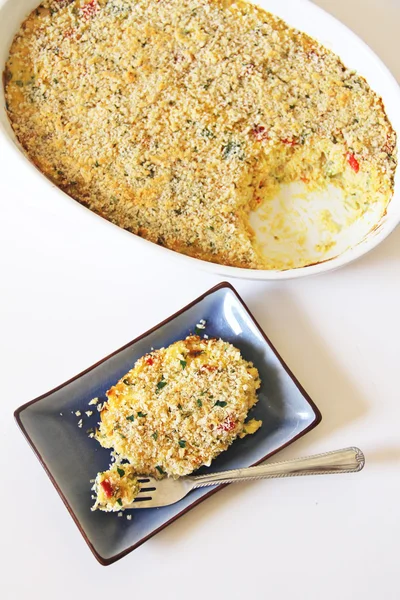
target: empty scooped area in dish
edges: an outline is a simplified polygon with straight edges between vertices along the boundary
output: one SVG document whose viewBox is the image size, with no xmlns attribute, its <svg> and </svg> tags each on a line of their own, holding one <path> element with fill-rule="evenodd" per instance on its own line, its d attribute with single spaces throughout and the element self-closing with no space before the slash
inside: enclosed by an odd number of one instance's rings
<svg viewBox="0 0 400 600">
<path fill-rule="evenodd" d="M 254 232 L 256 242 L 265 261 L 269 261 L 278 269 L 296 268 L 330 259 L 342 253 L 361 242 L 381 219 L 383 212 L 383 205 L 378 203 L 370 204 L 362 215 L 358 215 L 359 209 L 356 197 L 347 198 L 341 189 L 330 185 L 324 190 L 310 190 L 306 184 L 299 182 L 282 186 L 274 198 L 250 214 L 250 224 Z"/>
<path fill-rule="evenodd" d="M 342 144 L 330 144 L 322 140 L 317 144 L 309 146 L 307 142 L 298 151 L 294 148 L 277 155 L 274 150 L 263 155 L 256 168 L 252 205 L 249 221 L 254 237 L 254 243 L 260 252 L 261 258 L 269 268 L 282 269 L 296 268 L 333 258 L 361 242 L 382 218 L 391 195 L 391 181 L 376 169 L 366 169 L 365 165 L 358 163 L 352 154 L 346 152 Z"/>
</svg>

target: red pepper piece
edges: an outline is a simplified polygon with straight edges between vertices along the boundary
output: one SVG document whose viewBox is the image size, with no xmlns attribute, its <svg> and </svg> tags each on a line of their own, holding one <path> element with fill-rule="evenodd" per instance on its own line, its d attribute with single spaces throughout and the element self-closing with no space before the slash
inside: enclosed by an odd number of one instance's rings
<svg viewBox="0 0 400 600">
<path fill-rule="evenodd" d="M 291 147 L 298 145 L 298 141 L 296 139 L 292 139 L 284 138 L 285 139 L 281 139 L 282 143 L 287 144 L 285 145 L 293 146 Z"/>
<path fill-rule="evenodd" d="M 98 11 L 99 7 L 97 0 L 91 0 L 85 4 L 81 7 L 81 14 L 84 19 L 87 20 L 94 16 L 94 14 Z"/>
<path fill-rule="evenodd" d="M 236 427 L 236 423 L 231 416 L 230 416 L 226 418 L 223 423 L 219 425 L 217 429 L 222 429 L 223 431 L 230 432 Z"/>
<path fill-rule="evenodd" d="M 147 365 L 153 365 L 154 363 L 154 361 L 152 357 L 148 357 L 145 362 L 146 362 Z"/>
<path fill-rule="evenodd" d="M 270 138 L 268 132 L 265 127 L 258 125 L 253 128 L 251 132 L 257 141 L 262 141 Z"/>
<path fill-rule="evenodd" d="M 104 491 L 104 492 L 107 497 L 107 498 L 111 498 L 113 495 L 113 488 L 109 481 L 107 480 L 103 480 L 100 484 Z"/>
<path fill-rule="evenodd" d="M 354 153 L 349 152 L 348 154 L 347 152 L 346 158 L 348 163 L 355 173 L 358 173 L 360 169 L 360 165 L 354 154 Z"/>
</svg>

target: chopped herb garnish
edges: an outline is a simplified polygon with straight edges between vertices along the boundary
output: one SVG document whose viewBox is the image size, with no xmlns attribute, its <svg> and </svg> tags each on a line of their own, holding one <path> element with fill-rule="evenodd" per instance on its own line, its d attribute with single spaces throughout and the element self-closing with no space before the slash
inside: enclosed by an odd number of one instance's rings
<svg viewBox="0 0 400 600">
<path fill-rule="evenodd" d="M 99 167 L 100 165 L 98 161 L 96 160 L 94 164 L 95 164 L 95 167 Z"/>
<path fill-rule="evenodd" d="M 144 412 L 139 411 L 137 414 L 138 417 L 142 417 L 143 418 L 147 416 L 147 413 L 142 413 Z"/>
<path fill-rule="evenodd" d="M 187 364 L 188 363 L 184 360 L 180 360 L 180 362 L 182 369 L 185 369 Z"/>
<path fill-rule="evenodd" d="M 179 410 L 182 410 L 182 406 L 179 402 L 177 406 Z"/>
<path fill-rule="evenodd" d="M 118 498 L 117 501 L 120 506 L 122 506 L 122 499 L 120 498 Z"/>
<path fill-rule="evenodd" d="M 179 442 L 178 442 L 180 447 L 183 448 L 187 447 L 186 446 L 186 441 L 184 440 L 179 440 Z"/>
<path fill-rule="evenodd" d="M 127 416 L 126 419 L 129 421 L 133 422 L 134 420 L 134 415 L 129 415 L 131 416 Z"/>
<path fill-rule="evenodd" d="M 156 441 L 158 438 L 158 432 L 154 432 L 152 435 L 153 439 Z"/>
<path fill-rule="evenodd" d="M 55 84 L 59 84 L 57 83 L 59 82 L 57 78 L 54 78 L 53 80 Z"/>
<path fill-rule="evenodd" d="M 166 474 L 166 473 L 162 467 L 158 465 L 157 464 L 156 468 L 160 474 Z"/>
<path fill-rule="evenodd" d="M 197 405 L 200 407 L 202 407 L 202 401 L 201 399 L 197 399 Z"/>
<path fill-rule="evenodd" d="M 117 466 L 117 471 L 120 477 L 123 477 L 125 475 L 125 471 L 122 469 L 118 467 Z"/>
<path fill-rule="evenodd" d="M 16 82 L 15 82 L 17 86 L 22 87 L 24 86 L 24 83 L 20 80 L 16 80 Z"/>
<path fill-rule="evenodd" d="M 167 386 L 167 382 L 164 380 L 162 380 L 158 382 L 157 385 L 158 390 L 162 389 L 166 384 Z"/>
<path fill-rule="evenodd" d="M 227 403 L 226 401 L 217 401 L 214 406 L 224 407 L 228 404 Z"/>
<path fill-rule="evenodd" d="M 209 138 L 211 139 L 215 137 L 214 133 L 209 129 L 207 127 L 200 132 L 200 135 L 203 137 Z"/>
<path fill-rule="evenodd" d="M 234 141 L 229 141 L 222 149 L 222 155 L 224 159 L 226 159 L 234 157 L 238 157 L 239 159 L 243 159 L 244 157 L 242 152 L 240 151 L 241 147 L 239 143 Z"/>
</svg>

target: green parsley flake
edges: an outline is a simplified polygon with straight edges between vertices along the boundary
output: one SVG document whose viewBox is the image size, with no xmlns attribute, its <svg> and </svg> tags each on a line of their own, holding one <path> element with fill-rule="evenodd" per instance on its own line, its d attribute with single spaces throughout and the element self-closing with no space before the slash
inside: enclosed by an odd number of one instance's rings
<svg viewBox="0 0 400 600">
<path fill-rule="evenodd" d="M 167 382 L 164 380 L 162 380 L 158 382 L 157 385 L 158 390 L 160 390 L 167 385 Z"/>
<path fill-rule="evenodd" d="M 222 155 L 224 159 L 226 159 L 236 157 L 240 159 L 241 160 L 243 160 L 244 156 L 243 151 L 242 153 L 240 143 L 234 141 L 230 141 L 223 147 L 222 151 Z"/>
<path fill-rule="evenodd" d="M 227 402 L 225 401 L 217 401 L 214 405 L 214 406 L 225 407 L 227 404 Z"/>
<path fill-rule="evenodd" d="M 180 362 L 182 369 L 185 369 L 187 364 L 188 363 L 184 360 L 180 360 Z"/>
<path fill-rule="evenodd" d="M 179 442 L 178 442 L 180 447 L 183 448 L 187 447 L 186 446 L 186 441 L 184 440 L 179 440 Z"/>
<path fill-rule="evenodd" d="M 120 498 L 118 498 L 117 501 L 120 506 L 122 506 L 122 499 Z"/>
<path fill-rule="evenodd" d="M 162 467 L 158 465 L 157 464 L 156 468 L 160 474 L 164 474 L 165 475 L 166 473 Z"/>
<path fill-rule="evenodd" d="M 133 422 L 134 420 L 134 415 L 129 415 L 131 416 L 127 416 L 126 419 L 129 421 Z"/>
<path fill-rule="evenodd" d="M 118 467 L 117 466 L 117 471 L 120 477 L 123 477 L 125 475 L 125 471 L 122 469 Z"/>
<path fill-rule="evenodd" d="M 142 413 L 144 412 L 139 411 L 137 414 L 138 417 L 142 417 L 143 418 L 147 416 L 147 413 Z"/>
<path fill-rule="evenodd" d="M 202 401 L 201 399 L 197 399 L 197 405 L 200 407 L 202 407 Z"/>
<path fill-rule="evenodd" d="M 156 441 L 158 438 L 158 432 L 154 432 L 152 435 L 153 439 Z"/>
</svg>

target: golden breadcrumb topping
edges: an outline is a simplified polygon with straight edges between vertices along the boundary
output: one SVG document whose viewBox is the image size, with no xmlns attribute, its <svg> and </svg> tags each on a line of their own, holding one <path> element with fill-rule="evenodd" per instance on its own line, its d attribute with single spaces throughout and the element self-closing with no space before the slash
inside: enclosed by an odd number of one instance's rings
<svg viewBox="0 0 400 600">
<path fill-rule="evenodd" d="M 156 350 L 139 359 L 133 368 L 114 386 L 107 392 L 108 401 L 102 406 L 100 426 L 95 437 L 103 447 L 113 448 L 118 461 L 124 459 L 128 460 L 134 472 L 140 475 L 150 475 L 158 477 L 165 475 L 176 477 L 190 474 L 203 465 L 208 465 L 238 437 L 253 433 L 260 427 L 261 421 L 252 420 L 245 422 L 249 411 L 257 401 L 256 391 L 260 385 L 258 371 L 251 363 L 243 359 L 239 350 L 232 345 L 220 339 L 201 339 L 197 336 L 190 336 L 183 340 L 176 342 L 167 348 Z"/>
<path fill-rule="evenodd" d="M 396 160 L 396 138 L 381 101 L 361 76 L 345 67 L 337 56 L 312 39 L 252 3 L 206 0 L 46 0 L 25 20 L 11 47 L 5 75 L 8 112 L 15 133 L 31 159 L 56 184 L 80 202 L 117 225 L 157 243 L 192 256 L 224 264 L 252 268 L 285 268 L 291 265 L 279 258 L 263 255 L 248 221 L 250 211 L 269 202 L 280 185 L 297 180 L 322 187 L 330 183 L 343 189 L 355 220 L 372 204 L 379 202 L 382 215 L 391 197 Z M 285 235 L 285 225 L 275 221 L 276 237 Z"/>
</svg>

